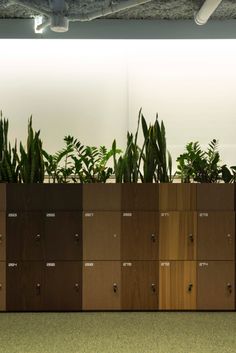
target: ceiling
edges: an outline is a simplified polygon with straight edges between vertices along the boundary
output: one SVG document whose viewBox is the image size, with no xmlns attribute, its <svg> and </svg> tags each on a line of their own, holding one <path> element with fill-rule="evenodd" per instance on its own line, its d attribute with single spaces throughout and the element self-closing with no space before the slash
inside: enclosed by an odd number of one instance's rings
<svg viewBox="0 0 236 353">
<path fill-rule="evenodd" d="M 105 17 L 111 19 L 166 19 L 170 20 L 187 19 L 193 19 L 195 12 L 200 8 L 204 1 L 202 0 L 155 0 L 128 10 L 121 11 Z M 33 12 L 19 5 L 10 4 L 9 0 L 0 0 L 0 18 L 31 18 L 38 14 L 37 12 Z M 68 8 L 68 12 L 75 13 L 81 12 L 82 13 L 90 12 L 93 10 L 97 10 L 110 3 L 110 0 L 67 0 Z M 211 18 L 214 19 L 226 20 L 231 19 L 236 19 L 236 0 L 223 0 Z M 40 7 L 43 9 L 49 9 L 49 0 L 32 0 L 31 3 L 36 7 Z M 126 0 L 114 1 L 114 3 L 125 2 Z"/>
</svg>

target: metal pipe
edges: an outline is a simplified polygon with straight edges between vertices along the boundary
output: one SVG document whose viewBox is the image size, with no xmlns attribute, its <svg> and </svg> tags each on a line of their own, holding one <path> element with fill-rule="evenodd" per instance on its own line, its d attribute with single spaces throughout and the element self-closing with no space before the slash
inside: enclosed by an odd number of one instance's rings
<svg viewBox="0 0 236 353">
<path fill-rule="evenodd" d="M 208 20 L 213 13 L 222 1 L 223 0 L 206 0 L 200 9 L 196 14 L 194 18 L 196 24 L 201 25 L 202 25 L 206 24 Z"/>
</svg>

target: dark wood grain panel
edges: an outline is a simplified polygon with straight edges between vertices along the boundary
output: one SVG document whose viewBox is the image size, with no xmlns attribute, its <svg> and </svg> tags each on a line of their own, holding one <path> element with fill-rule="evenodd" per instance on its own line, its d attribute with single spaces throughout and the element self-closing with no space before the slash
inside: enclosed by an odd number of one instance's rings
<svg viewBox="0 0 236 353">
<path fill-rule="evenodd" d="M 158 292 L 159 288 L 158 279 L 158 269 L 159 265 L 158 261 L 134 261 L 130 262 L 122 262 L 122 310 L 158 310 Z"/>
<path fill-rule="evenodd" d="M 0 311 L 5 311 L 6 309 L 6 263 L 2 261 L 0 261 Z"/>
<path fill-rule="evenodd" d="M 24 184 L 10 183 L 6 185 L 6 206 L 8 211 L 28 211 L 26 210 L 33 211 L 40 211 L 43 206 L 43 200 L 44 192 L 46 184 L 34 183 L 36 184 Z"/>
<path fill-rule="evenodd" d="M 5 261 L 6 259 L 6 213 L 4 211 L 0 211 L 0 261 Z"/>
<path fill-rule="evenodd" d="M 159 260 L 192 260 L 196 259 L 197 237 L 197 214 L 194 212 L 170 212 L 160 213 L 159 242 Z"/>
<path fill-rule="evenodd" d="M 121 256 L 122 260 L 158 260 L 158 212 L 135 211 L 133 212 L 122 212 L 122 226 L 121 249 Z"/>
<path fill-rule="evenodd" d="M 198 213 L 198 243 L 197 254 L 199 260 L 235 260 L 235 212 L 225 211 L 218 212 L 213 210 L 212 212 L 208 212 Z"/>
<path fill-rule="evenodd" d="M 235 310 L 235 262 L 231 261 L 204 261 L 198 262 L 197 277 L 198 284 L 197 307 L 200 310 Z"/>
<path fill-rule="evenodd" d="M 196 209 L 196 184 L 190 184 L 192 183 L 186 184 L 174 183 L 161 183 L 159 186 L 159 209 L 163 211 L 191 211 Z"/>
<path fill-rule="evenodd" d="M 121 266 L 120 261 L 83 261 L 83 306 L 82 304 L 83 310 L 121 310 Z"/>
<path fill-rule="evenodd" d="M 82 240 L 82 212 L 78 211 L 59 211 L 55 212 L 48 212 L 44 214 L 45 247 L 46 259 L 51 260 L 82 260 L 82 251 L 83 247 Z"/>
<path fill-rule="evenodd" d="M 195 310 L 196 308 L 196 262 L 194 261 L 160 261 L 159 274 L 159 310 Z"/>
<path fill-rule="evenodd" d="M 43 208 L 46 212 L 53 211 L 69 211 L 69 210 L 73 211 L 82 210 L 82 184 L 43 184 L 44 188 L 43 189 Z"/>
<path fill-rule="evenodd" d="M 110 212 L 108 211 L 97 211 L 93 212 L 83 212 L 83 260 L 120 260 L 120 252 L 121 230 L 121 213 L 117 211 Z"/>
<path fill-rule="evenodd" d="M 119 211 L 121 208 L 121 184 L 111 183 L 105 184 L 101 183 L 93 184 L 83 184 L 83 210 L 88 211 Z"/>
<path fill-rule="evenodd" d="M 125 211 L 158 211 L 158 195 L 159 185 L 155 183 L 123 183 L 122 186 L 122 210 Z"/>
<path fill-rule="evenodd" d="M 61 261 L 59 262 L 49 262 L 44 265 L 45 277 L 44 302 L 44 310 L 49 311 L 77 311 L 81 310 L 82 306 L 82 261 Z"/>
<path fill-rule="evenodd" d="M 197 184 L 197 210 L 201 211 L 220 210 L 234 210 L 234 184 L 218 184 Z"/>
<path fill-rule="evenodd" d="M 5 211 L 6 209 L 6 184 L 0 183 L 0 211 Z"/>
</svg>

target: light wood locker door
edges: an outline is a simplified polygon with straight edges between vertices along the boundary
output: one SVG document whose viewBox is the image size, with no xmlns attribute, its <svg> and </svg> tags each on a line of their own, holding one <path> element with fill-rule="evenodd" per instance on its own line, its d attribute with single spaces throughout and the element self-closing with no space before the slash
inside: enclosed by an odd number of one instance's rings
<svg viewBox="0 0 236 353">
<path fill-rule="evenodd" d="M 121 208 L 121 184 L 115 183 L 93 183 L 95 184 L 89 183 L 91 184 L 83 184 L 83 210 L 88 211 L 119 211 Z"/>
<path fill-rule="evenodd" d="M 83 261 L 83 310 L 120 310 L 121 306 L 121 265 L 120 261 Z"/>
<path fill-rule="evenodd" d="M 198 213 L 198 243 L 197 254 L 198 260 L 234 260 L 235 256 L 235 213 L 226 211 L 216 212 L 202 212 Z"/>
<path fill-rule="evenodd" d="M 6 309 L 6 263 L 4 262 L 0 262 L 0 311 L 5 311 Z"/>
<path fill-rule="evenodd" d="M 159 274 L 159 310 L 196 310 L 196 261 L 160 261 Z"/>
<path fill-rule="evenodd" d="M 198 262 L 197 277 L 198 284 L 197 307 L 200 310 L 235 310 L 235 262 L 231 261 L 204 261 Z"/>
<path fill-rule="evenodd" d="M 131 262 L 122 262 L 122 310 L 157 310 L 158 308 L 158 266 L 158 261 L 133 261 Z"/>
<path fill-rule="evenodd" d="M 58 261 L 69 260 L 82 260 L 82 212 L 78 211 L 59 211 L 57 212 L 48 212 L 44 214 L 45 243 L 46 260 L 50 260 Z"/>
<path fill-rule="evenodd" d="M 97 211 L 93 212 L 83 212 L 83 260 L 120 260 L 120 250 L 121 228 L 121 213 L 116 211 L 111 212 L 105 211 Z"/>
<path fill-rule="evenodd" d="M 159 186 L 159 209 L 162 211 L 194 211 L 196 208 L 196 184 L 190 184 L 192 183 L 185 184 L 175 183 L 177 184 L 167 183 L 161 183 Z"/>
<path fill-rule="evenodd" d="M 82 261 L 59 261 L 57 262 L 47 262 L 44 266 L 45 279 L 44 298 L 44 310 L 49 311 L 80 311 L 82 306 Z"/>
<path fill-rule="evenodd" d="M 122 212 L 122 225 L 121 248 L 121 254 L 122 260 L 158 260 L 158 222 L 159 218 L 157 212 L 133 211 L 135 212 Z"/>
<path fill-rule="evenodd" d="M 6 213 L 4 212 L 0 212 L 0 261 L 5 261 L 6 259 Z"/>
<path fill-rule="evenodd" d="M 161 212 L 159 220 L 159 260 L 196 260 L 197 234 L 197 214 L 194 212 Z"/>
<path fill-rule="evenodd" d="M 234 210 L 234 184 L 219 184 L 215 183 L 211 184 L 210 183 L 206 184 L 197 184 L 197 210 L 201 211 L 220 210 Z"/>
</svg>

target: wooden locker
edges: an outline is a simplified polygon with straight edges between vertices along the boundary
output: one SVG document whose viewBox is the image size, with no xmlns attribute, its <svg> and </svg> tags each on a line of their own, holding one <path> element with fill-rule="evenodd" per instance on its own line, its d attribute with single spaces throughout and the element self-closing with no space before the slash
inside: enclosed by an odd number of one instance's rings
<svg viewBox="0 0 236 353">
<path fill-rule="evenodd" d="M 93 212 L 83 212 L 83 260 L 120 260 L 121 219 L 121 213 L 116 211 L 111 212 L 107 211 L 97 211 Z"/>
<path fill-rule="evenodd" d="M 197 235 L 198 243 L 197 254 L 198 260 L 234 260 L 235 256 L 235 213 L 228 211 L 212 211 L 208 212 L 202 212 L 198 213 L 198 237 Z"/>
<path fill-rule="evenodd" d="M 159 186 L 159 209 L 162 211 L 194 211 L 196 208 L 196 184 L 192 184 L 190 183 L 186 184 L 174 183 L 161 183 Z"/>
<path fill-rule="evenodd" d="M 8 212 L 17 211 L 41 211 L 43 204 L 43 196 L 44 192 L 45 184 L 39 183 L 26 184 L 14 183 L 7 183 L 6 186 L 6 207 Z"/>
<path fill-rule="evenodd" d="M 121 248 L 121 256 L 122 260 L 158 260 L 158 213 L 150 211 L 133 211 L 131 212 L 122 212 L 122 225 Z"/>
<path fill-rule="evenodd" d="M 6 213 L 2 211 L 0 211 L 0 261 L 5 261 L 6 259 Z"/>
<path fill-rule="evenodd" d="M 88 211 L 119 211 L 121 208 L 121 184 L 115 183 L 107 183 L 109 184 L 101 183 L 96 183 L 92 184 L 83 184 L 83 210 Z"/>
<path fill-rule="evenodd" d="M 235 310 L 235 261 L 198 261 L 197 276 L 198 287 L 197 302 L 197 306 L 198 310 Z"/>
<path fill-rule="evenodd" d="M 122 310 L 158 310 L 158 292 L 159 288 L 158 279 L 158 261 L 133 261 L 131 262 L 122 262 Z"/>
<path fill-rule="evenodd" d="M 82 184 L 43 184 L 44 188 L 43 189 L 43 210 L 47 212 L 62 211 L 77 211 L 82 210 L 82 188 L 83 188 Z"/>
<path fill-rule="evenodd" d="M 6 309 L 6 263 L 2 261 L 0 261 L 0 311 L 5 311 Z"/>
<path fill-rule="evenodd" d="M 229 210 L 234 210 L 234 184 L 225 184 L 210 183 L 206 184 L 197 184 L 197 210 L 201 211 L 222 210 L 224 211 Z"/>
<path fill-rule="evenodd" d="M 158 211 L 158 193 L 159 185 L 155 183 L 125 183 L 121 185 L 122 191 L 122 199 L 121 201 L 122 205 L 121 207 L 123 211 Z"/>
<path fill-rule="evenodd" d="M 160 261 L 159 274 L 159 310 L 196 310 L 196 261 Z"/>
<path fill-rule="evenodd" d="M 194 212 L 161 212 L 159 222 L 159 260 L 192 260 L 196 259 L 197 235 L 197 214 Z"/>
<path fill-rule="evenodd" d="M 48 262 L 44 264 L 45 282 L 45 286 L 43 294 L 44 298 L 43 302 L 45 311 L 80 311 L 82 306 L 82 261 L 58 261 L 56 262 Z"/>
<path fill-rule="evenodd" d="M 46 259 L 49 260 L 59 261 L 62 260 L 82 260 L 82 246 L 83 248 L 82 239 L 82 212 L 78 211 L 60 211 L 56 212 L 48 212 L 44 214 L 45 247 Z"/>
<path fill-rule="evenodd" d="M 121 310 L 121 265 L 120 261 L 84 261 L 83 264 L 83 310 Z"/>
</svg>

